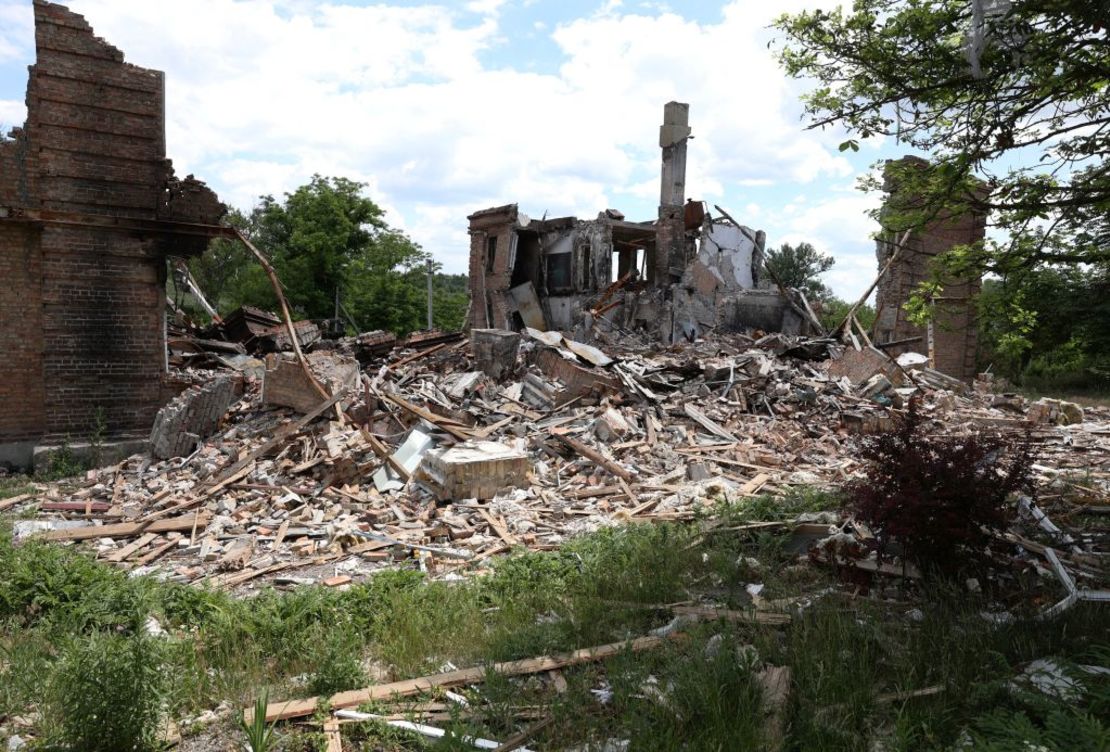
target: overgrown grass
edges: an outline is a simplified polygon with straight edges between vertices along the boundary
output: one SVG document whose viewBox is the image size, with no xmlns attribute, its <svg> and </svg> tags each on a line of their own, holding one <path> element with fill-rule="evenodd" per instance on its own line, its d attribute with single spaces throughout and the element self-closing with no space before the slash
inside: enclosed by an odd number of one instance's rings
<svg viewBox="0 0 1110 752">
<path fill-rule="evenodd" d="M 163 716 L 188 717 L 225 701 L 235 708 L 249 707 L 263 690 L 276 700 L 365 686 L 374 678 L 405 678 L 438 670 L 448 661 L 460 666 L 527 657 L 638 636 L 671 620 L 660 604 L 704 598 L 739 608 L 750 604 L 745 585 L 759 582 L 770 599 L 820 591 L 832 582 L 829 575 L 797 561 L 797 552 L 782 532 L 704 532 L 702 525 L 632 525 L 606 529 L 549 553 L 523 553 L 498 561 L 489 575 L 453 583 L 428 581 L 417 571 L 388 571 L 344 591 L 312 586 L 240 599 L 216 592 L 126 575 L 67 548 L 30 543 L 15 547 L 0 536 L 0 719 L 48 708 L 39 736 L 53 729 L 96 728 L 96 719 L 124 716 L 141 721 L 137 749 L 154 747 L 153 730 Z M 533 721 L 517 713 L 538 708 L 555 718 L 529 746 L 545 748 L 626 738 L 633 750 L 762 748 L 765 708 L 755 673 L 765 665 L 790 666 L 794 675 L 786 718 L 788 750 L 857 750 L 879 739 L 891 750 L 948 749 L 965 733 L 990 749 L 1020 749 L 1006 741 L 1027 721 L 1029 736 L 1052 750 L 1064 726 L 1090 740 L 1106 734 L 1107 678 L 1086 676 L 1083 698 L 1064 702 L 1017 694 L 1009 688 L 1024 662 L 1051 656 L 1070 663 L 1108 663 L 1107 622 L 1097 606 L 1080 604 L 1051 624 L 1022 620 L 1000 627 L 981 618 L 982 604 L 964 592 L 921 593 L 921 621 L 906 617 L 912 606 L 833 595 L 817 601 L 785 628 L 718 622 L 684 625 L 685 637 L 656 650 L 566 670 L 567 691 L 558 694 L 543 675 L 513 680 L 492 676 L 472 692 L 470 713 L 458 709 L 436 723 L 457 734 L 505 738 Z M 756 499 L 714 510 L 720 528 L 838 506 L 838 499 L 807 491 L 783 500 Z M 427 744 L 409 733 L 371 722 L 343 729 L 350 749 L 423 749 Z M 315 749 L 321 735 L 314 728 L 286 733 L 281 750 Z M 879 694 L 940 685 L 940 694 L 894 702 L 879 702 Z M 89 748 L 77 736 L 50 736 L 61 748 Z M 168 632 L 164 637 L 145 636 L 151 618 Z M 458 738 L 440 743 L 435 749 L 468 749 Z M 398 705 L 381 704 L 373 712 L 397 712 Z M 126 679 L 130 691 L 109 689 Z"/>
</svg>

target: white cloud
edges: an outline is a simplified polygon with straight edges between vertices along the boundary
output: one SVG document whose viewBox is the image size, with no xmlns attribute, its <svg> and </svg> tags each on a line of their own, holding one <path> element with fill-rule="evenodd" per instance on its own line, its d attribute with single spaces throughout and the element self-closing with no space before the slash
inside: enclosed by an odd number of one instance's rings
<svg viewBox="0 0 1110 752">
<path fill-rule="evenodd" d="M 670 10 L 599 1 L 599 12 L 548 31 L 561 56 L 554 67 L 497 55 L 503 38 L 542 29 L 534 18 L 507 29 L 500 15 L 505 0 L 473 0 L 465 5 L 362 6 L 291 0 L 70 0 L 69 6 L 86 16 L 96 32 L 124 51 L 129 62 L 167 71 L 167 148 L 180 174 L 192 172 L 215 187 L 226 202 L 248 209 L 258 194 L 290 191 L 314 173 L 342 175 L 370 183 L 370 195 L 390 211 L 390 217 L 454 271 L 466 271 L 466 214 L 486 206 L 517 201 L 530 214 L 591 216 L 614 204 L 635 219 L 654 217 L 659 172 L 658 127 L 666 100 L 689 101 L 694 135 L 689 151 L 687 194 L 731 206 L 759 204 L 762 222 L 782 221 L 784 229 L 838 242 L 857 229 L 843 217 L 822 215 L 814 204 L 797 205 L 791 214 L 782 207 L 777 187 L 789 183 L 788 197 L 802 190 L 823 196 L 854 174 L 851 164 L 835 149 L 843 134 L 801 130 L 798 84 L 785 78 L 767 50 L 768 24 L 777 13 L 814 5 L 814 0 L 728 3 L 715 23 L 698 23 Z M 13 7 L 29 20 L 28 3 L 0 0 L 0 61 L 8 44 L 29 44 L 31 28 L 15 29 L 4 22 Z M 21 103 L 0 99 L 0 120 L 22 121 Z"/>
<path fill-rule="evenodd" d="M 783 243 L 809 242 L 822 252 L 833 256 L 837 260 L 832 269 L 823 276 L 824 282 L 840 297 L 855 301 L 866 289 L 878 272 L 873 234 L 879 230 L 878 225 L 867 213 L 878 207 L 878 196 L 857 195 L 842 195 L 801 204 L 790 204 L 779 214 L 771 213 L 764 222 L 768 236 L 768 245 L 776 247 Z"/>
</svg>

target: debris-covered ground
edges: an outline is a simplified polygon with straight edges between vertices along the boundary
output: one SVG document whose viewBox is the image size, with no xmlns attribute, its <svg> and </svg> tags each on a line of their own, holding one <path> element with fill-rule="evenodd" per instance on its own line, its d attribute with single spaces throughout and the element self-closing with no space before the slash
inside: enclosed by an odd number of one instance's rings
<svg viewBox="0 0 1110 752">
<path fill-rule="evenodd" d="M 1007 395 L 983 378 L 972 389 L 914 362 L 824 340 L 732 335 L 665 349 L 603 339 L 591 346 L 546 333 L 477 332 L 470 341 L 447 336 L 395 346 L 374 336 L 316 344 L 308 356 L 319 391 L 292 358 L 262 362 L 218 344 L 190 345 L 195 386 L 159 420 L 174 426 L 211 424 L 208 438 L 151 442 L 167 459 L 139 455 L 72 481 L 22 488 L 0 506 L 12 519 L 12 541 L 1 544 L 9 579 L 0 595 L 2 733 L 40 740 L 65 729 L 50 719 L 122 712 L 132 698 L 107 696 L 98 708 L 89 667 L 117 654 L 116 678 L 159 695 L 149 712 L 174 719 L 183 749 L 239 749 L 244 737 L 233 721 L 265 689 L 289 749 L 410 749 L 430 742 L 394 719 L 450 730 L 444 748 L 471 748 L 466 736 L 504 742 L 519 734 L 531 749 L 941 749 L 998 740 L 1029 719 L 1023 739 L 1061 750 L 1060 727 L 1082 740 L 1106 738 L 1098 717 L 1109 710 L 1104 513 L 1110 480 L 1110 410 Z M 998 431 L 1031 443 L 1037 500 L 1014 501 L 1011 523 L 992 533 L 993 575 L 939 587 L 908 560 L 877 557 L 867 526 L 843 514 L 839 489 L 865 472 L 858 449 L 868 436 L 891 429 L 913 400 L 927 431 L 948 435 Z M 128 674 L 147 661 L 158 675 Z"/>
</svg>

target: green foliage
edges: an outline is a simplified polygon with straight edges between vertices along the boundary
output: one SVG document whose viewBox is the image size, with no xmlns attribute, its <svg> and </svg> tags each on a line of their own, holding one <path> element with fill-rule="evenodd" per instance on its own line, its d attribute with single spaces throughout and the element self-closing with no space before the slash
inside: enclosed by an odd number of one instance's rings
<svg viewBox="0 0 1110 752">
<path fill-rule="evenodd" d="M 256 699 L 249 723 L 244 716 L 239 716 L 239 725 L 247 740 L 249 752 L 270 752 L 275 749 L 279 738 L 276 729 L 276 722 L 268 724 L 266 720 L 266 714 L 268 702 L 268 692 L 264 690 Z"/>
<path fill-rule="evenodd" d="M 69 437 L 64 437 L 59 447 L 50 454 L 46 467 L 37 473 L 37 479 L 43 481 L 53 481 L 80 475 L 90 469 L 90 465 L 77 456 L 70 444 Z"/>
<path fill-rule="evenodd" d="M 157 639 L 139 632 L 128 635 L 108 632 L 97 632 L 85 638 L 71 641 L 64 649 L 53 677 L 48 717 L 52 719 L 59 739 L 67 748 L 84 752 L 120 752 L 124 750 L 150 750 L 156 748 L 156 737 L 163 711 L 165 680 L 162 663 L 162 650 Z"/>
<path fill-rule="evenodd" d="M 816 311 L 823 326 L 830 331 L 839 325 L 847 314 L 852 304 L 848 302 L 835 297 L 830 298 L 820 301 Z M 874 307 L 864 303 L 856 309 L 855 316 L 863 327 L 870 332 L 874 324 L 876 316 L 876 311 Z"/>
<path fill-rule="evenodd" d="M 188 267 L 201 290 L 212 306 L 218 311 L 226 313 L 242 304 L 242 290 L 260 288 L 263 281 L 257 278 L 257 262 L 249 250 L 237 239 L 219 238 L 210 242 L 205 253 L 189 260 Z M 224 220 L 225 224 L 245 232 L 249 231 L 250 219 L 239 210 L 232 208 Z M 202 313 L 197 306 L 196 313 Z"/>
<path fill-rule="evenodd" d="M 403 335 L 426 326 L 426 253 L 404 233 L 386 224 L 384 211 L 363 193 L 365 185 L 345 178 L 317 176 L 280 200 L 264 195 L 249 216 L 233 211 L 229 222 L 240 229 L 270 258 L 295 317 L 321 319 L 335 317 L 337 296 L 341 306 L 340 316 L 360 331 L 383 329 Z M 270 283 L 254 257 L 238 241 L 215 240 L 204 255 L 190 262 L 190 269 L 212 304 L 224 314 L 244 303 L 274 311 L 279 306 Z M 466 280 L 462 275 L 445 275 L 433 264 L 434 323 L 451 331 L 460 328 L 467 303 Z"/>
<path fill-rule="evenodd" d="M 1046 262 L 1107 264 L 1110 254 L 1105 240 L 1110 229 L 1110 132 L 1106 91 L 1110 54 L 1101 6 L 1088 0 L 1036 0 L 1006 4 L 999 11 L 983 3 L 984 17 L 975 17 L 977 4 L 942 0 L 855 0 L 850 9 L 816 10 L 781 16 L 774 24 L 784 36 L 778 55 L 789 75 L 813 79 L 815 88 L 803 99 L 813 128 L 839 124 L 853 137 L 843 148 L 851 148 L 854 140 L 886 135 L 930 157 L 931 166 L 900 166 L 896 175 L 886 175 L 919 200 L 887 209 L 881 220 L 892 230 L 917 226 L 945 212 L 974 206 L 992 213 L 992 221 L 1007 232 L 1006 241 L 964 249 L 961 263 L 1002 272 Z"/>
<path fill-rule="evenodd" d="M 1014 272 L 1002 278 L 985 280 L 978 302 L 978 317 L 981 348 L 981 364 L 1024 386 L 1040 389 L 1110 390 L 1110 270 L 1047 266 L 1031 270 Z"/>
<path fill-rule="evenodd" d="M 366 686 L 368 679 L 361 662 L 363 639 L 349 620 L 339 623 L 321 623 L 306 632 L 303 638 L 310 647 L 312 672 L 309 678 L 308 689 L 313 695 L 329 696 L 337 692 Z"/>
<path fill-rule="evenodd" d="M 778 249 L 769 249 L 766 254 L 765 264 L 784 286 L 801 290 L 810 302 L 829 300 L 832 293 L 827 286 L 820 281 L 819 276 L 829 270 L 836 262 L 832 256 L 820 253 L 811 243 L 802 242 L 794 246 L 785 243 Z"/>
<path fill-rule="evenodd" d="M 462 666 L 541 655 L 642 635 L 673 618 L 665 602 L 711 600 L 736 609 L 750 606 L 746 583 L 763 583 L 767 599 L 814 594 L 833 584 L 825 572 L 802 563 L 786 529 L 736 530 L 748 520 L 778 520 L 839 504 L 835 493 L 804 489 L 784 499 L 766 496 L 716 508 L 722 528 L 663 523 L 621 526 L 576 538 L 558 551 L 525 553 L 494 561 L 494 573 L 457 582 L 431 581 L 415 569 L 383 571 L 343 591 L 310 586 L 243 597 L 125 574 L 67 547 L 28 543 L 15 547 L 0 537 L 0 716 L 25 715 L 34 703 L 43 709 L 39 737 L 61 720 L 67 702 L 88 724 L 115 723 L 133 706 L 140 749 L 149 743 L 161 708 L 187 716 L 228 701 L 234 709 L 255 704 L 263 687 L 282 700 L 366 683 L 364 664 L 403 679 L 436 670 L 447 660 Z M 1077 604 L 1048 626 L 1038 620 L 996 625 L 981 618 L 982 600 L 960 593 L 928 593 L 922 622 L 906 623 L 903 608 L 863 598 L 817 597 L 785 628 L 722 621 L 682 625 L 685 638 L 644 653 L 619 655 L 603 663 L 563 670 L 569 689 L 556 696 L 544 678 L 509 679 L 489 674 L 469 712 L 443 723 L 456 737 L 434 744 L 377 723 L 344 727 L 344 742 L 353 749 L 461 749 L 462 734 L 503 740 L 533 721 L 518 718 L 521 708 L 548 710 L 556 720 L 528 745 L 553 750 L 619 737 L 644 750 L 763 748 L 764 708 L 752 674 L 764 665 L 789 666 L 793 670 L 785 749 L 856 750 L 881 737 L 889 750 L 952 750 L 964 728 L 985 744 L 999 741 L 986 717 L 999 710 L 1029 716 L 1039 741 L 1047 745 L 1048 713 L 1011 698 L 1008 687 L 1023 662 L 1052 655 L 1079 663 L 1107 665 L 1105 619 L 1098 604 Z M 1084 682 L 1090 692 L 1073 706 L 1074 740 L 1092 738 L 1107 711 L 1096 682 Z M 939 685 L 946 691 L 902 703 L 878 704 L 875 693 Z M 282 750 L 321 750 L 319 733 L 291 731 L 279 742 Z M 169 635 L 148 639 L 142 624 L 156 616 Z M 385 701 L 370 712 L 404 714 L 406 705 Z M 128 682 L 124 690 L 95 683 L 106 675 Z M 591 690 L 608 685 L 613 699 L 601 705 Z M 80 749 L 102 748 L 64 740 L 59 734 L 51 741 Z M 271 726 L 259 725 L 253 748 Z M 437 698 L 413 697 L 408 707 Z"/>
</svg>

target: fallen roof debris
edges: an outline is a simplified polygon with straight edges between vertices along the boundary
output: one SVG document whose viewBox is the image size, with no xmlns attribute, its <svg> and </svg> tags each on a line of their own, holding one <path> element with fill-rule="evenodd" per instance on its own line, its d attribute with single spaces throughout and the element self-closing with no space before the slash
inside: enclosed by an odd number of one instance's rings
<svg viewBox="0 0 1110 752">
<path fill-rule="evenodd" d="M 913 396 L 936 426 L 952 432 L 986 429 L 1028 433 L 1039 451 L 1035 469 L 1043 483 L 1080 471 L 1087 482 L 1105 490 L 1110 482 L 1110 411 L 995 394 L 987 377 L 971 388 L 908 358 L 902 366 L 874 350 L 779 334 L 727 334 L 681 346 L 639 346 L 602 340 L 590 347 L 551 332 L 530 332 L 519 341 L 476 331 L 484 345 L 436 332 L 393 345 L 375 334 L 313 343 L 305 360 L 315 377 L 282 379 L 283 400 L 274 400 L 278 368 L 236 372 L 219 365 L 216 380 L 192 369 L 192 380 L 219 384 L 227 372 L 244 385 L 213 436 L 198 436 L 168 459 L 138 456 L 90 474 L 77 490 L 54 483 L 5 507 L 39 507 L 38 519 L 16 522 L 16 536 L 63 541 L 92 540 L 100 557 L 159 577 L 233 589 L 307 573 L 316 582 L 346 574 L 356 580 L 413 558 L 435 577 L 465 577 L 488 558 L 519 547 L 546 551 L 583 532 L 630 521 L 691 520 L 699 506 L 798 487 L 837 487 L 860 470 L 854 449 L 865 434 L 885 430 Z M 1023 512 L 1072 567 L 1088 555 L 1024 505 Z M 818 551 L 830 563 L 899 576 L 915 574 L 906 564 L 844 559 Z M 1010 532 L 1040 557 L 1047 547 Z M 166 408 L 176 415 L 191 414 L 178 400 Z M 380 354 L 365 351 L 350 359 L 369 340 Z M 491 348 L 488 343 L 509 341 L 513 347 Z"/>
</svg>

